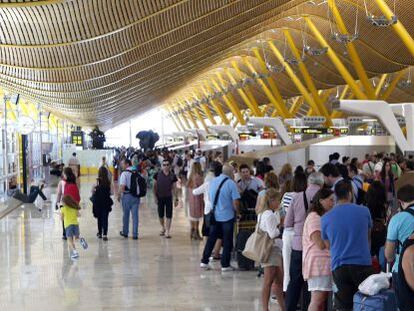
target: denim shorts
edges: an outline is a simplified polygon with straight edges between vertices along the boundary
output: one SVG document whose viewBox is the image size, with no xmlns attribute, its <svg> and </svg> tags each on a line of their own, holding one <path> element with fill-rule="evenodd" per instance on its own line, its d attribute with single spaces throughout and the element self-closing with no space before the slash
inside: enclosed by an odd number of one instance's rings
<svg viewBox="0 0 414 311">
<path fill-rule="evenodd" d="M 66 229 L 66 236 L 69 237 L 73 237 L 78 238 L 79 236 L 79 226 L 77 225 L 69 225 Z"/>
</svg>

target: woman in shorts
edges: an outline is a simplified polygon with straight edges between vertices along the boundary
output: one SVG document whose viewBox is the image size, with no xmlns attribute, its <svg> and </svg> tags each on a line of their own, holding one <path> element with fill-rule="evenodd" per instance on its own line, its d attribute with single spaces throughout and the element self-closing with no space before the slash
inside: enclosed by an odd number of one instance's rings
<svg viewBox="0 0 414 311">
<path fill-rule="evenodd" d="M 308 311 L 316 311 L 325 310 L 326 304 L 329 294 L 332 290 L 331 260 L 329 251 L 321 237 L 321 219 L 322 215 L 332 209 L 334 205 L 334 194 L 331 189 L 323 188 L 316 193 L 312 201 L 313 203 L 304 224 L 303 235 L 303 276 L 308 284 L 308 289 L 311 293 L 311 300 Z"/>
<path fill-rule="evenodd" d="M 274 244 L 267 262 L 260 265 L 264 268 L 264 279 L 262 291 L 262 303 L 264 311 L 268 311 L 269 300 L 273 282 L 274 284 L 274 291 L 281 310 L 284 311 L 285 307 L 283 293 L 283 270 L 281 244 L 281 240 L 277 238 L 280 234 L 279 228 L 280 222 L 280 217 L 278 211 L 280 207 L 280 194 L 275 188 L 268 188 L 265 193 L 264 198 L 257 208 L 258 221 L 259 229 L 267 233 L 270 239 L 274 240 Z"/>
</svg>

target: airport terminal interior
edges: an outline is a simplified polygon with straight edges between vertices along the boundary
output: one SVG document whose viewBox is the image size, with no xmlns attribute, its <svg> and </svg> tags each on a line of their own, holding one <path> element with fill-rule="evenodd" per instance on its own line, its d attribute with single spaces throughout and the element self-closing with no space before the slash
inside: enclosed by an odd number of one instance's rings
<svg viewBox="0 0 414 311">
<path fill-rule="evenodd" d="M 0 0 L 0 310 L 225 310 L 251 311 L 414 310 L 414 86 L 412 68 L 414 64 L 414 3 L 408 0 Z"/>
</svg>

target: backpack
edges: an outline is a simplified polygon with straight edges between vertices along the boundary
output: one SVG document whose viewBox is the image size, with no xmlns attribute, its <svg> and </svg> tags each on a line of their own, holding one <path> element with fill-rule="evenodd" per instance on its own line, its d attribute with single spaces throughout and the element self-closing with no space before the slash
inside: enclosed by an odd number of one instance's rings
<svg viewBox="0 0 414 311">
<path fill-rule="evenodd" d="M 397 240 L 397 249 L 396 253 L 399 255 L 401 252 L 403 245 L 405 241 L 403 241 Z M 404 213 L 405 212 L 411 214 L 414 218 L 414 210 L 411 209 L 411 206 L 410 206 L 400 212 Z"/>
<path fill-rule="evenodd" d="M 182 167 L 183 165 L 183 159 L 180 157 L 178 157 L 176 164 L 178 167 Z"/>
<path fill-rule="evenodd" d="M 81 201 L 78 188 L 76 184 L 75 183 L 71 183 L 65 182 L 64 184 L 63 193 L 64 195 L 68 195 L 72 197 L 74 201 L 76 201 L 79 205 L 80 199 Z"/>
<path fill-rule="evenodd" d="M 136 171 L 128 171 L 131 173 L 131 177 L 130 188 L 126 188 L 132 196 L 140 198 L 146 196 L 147 189 L 147 185 L 145 179 Z"/>
</svg>

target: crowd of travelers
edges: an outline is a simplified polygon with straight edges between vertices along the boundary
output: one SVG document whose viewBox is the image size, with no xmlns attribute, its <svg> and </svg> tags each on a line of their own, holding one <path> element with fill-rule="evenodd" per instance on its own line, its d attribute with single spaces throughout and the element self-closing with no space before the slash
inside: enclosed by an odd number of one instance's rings
<svg viewBox="0 0 414 311">
<path fill-rule="evenodd" d="M 190 227 L 189 234 L 192 241 L 205 241 L 200 267 L 211 271 L 211 261 L 220 261 L 222 273 L 227 273 L 236 270 L 231 264 L 235 249 L 234 242 L 238 243 L 241 222 L 254 222 L 253 231 L 263 231 L 273 243 L 265 262 L 258 263 L 264 275 L 262 294 L 263 310 L 268 310 L 270 301 L 276 301 L 282 310 L 325 310 L 353 310 L 353 299 L 358 287 L 368 276 L 386 269 L 387 264 L 392 265 L 392 285 L 400 310 L 412 310 L 414 300 L 414 159 L 392 154 L 375 153 L 367 154 L 363 160 L 333 153 L 319 169 L 311 159 L 306 165 L 293 168 L 289 163 L 275 169 L 268 158 L 253 162 L 252 166 L 234 161 L 224 162 L 222 153 L 205 153 L 200 150 L 180 152 L 164 150 L 143 152 L 130 148 L 117 150 L 113 175 L 103 157 L 91 195 L 94 216 L 97 220 L 97 238 L 108 241 L 108 218 L 114 204 L 111 195 L 120 201 L 123 213 L 122 237 L 129 238 L 129 222 L 132 217 L 132 239 L 139 239 L 139 203 L 151 190 L 157 206 L 161 237 L 172 239 L 173 206 L 185 205 Z M 61 206 L 63 238 L 69 239 L 72 259 L 79 257 L 74 241 L 80 237 L 78 217 L 80 200 L 78 183 L 79 167 L 75 168 L 72 160 L 72 167 L 64 167 L 58 189 L 57 208 Z M 242 262 L 238 253 L 237 261 L 241 270 Z M 81 244 L 87 247 L 86 241 L 81 239 Z M 118 182 L 117 190 L 112 181 Z"/>
</svg>

